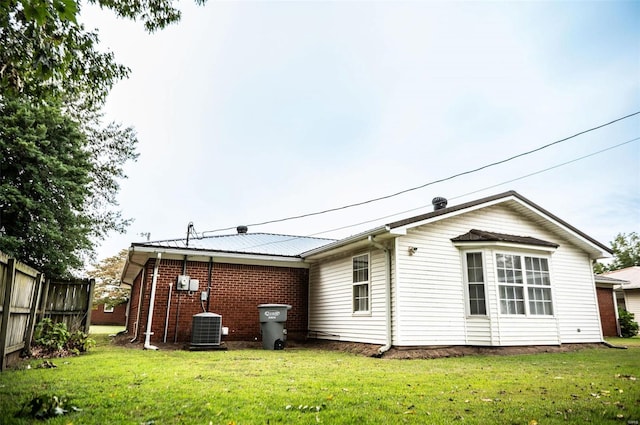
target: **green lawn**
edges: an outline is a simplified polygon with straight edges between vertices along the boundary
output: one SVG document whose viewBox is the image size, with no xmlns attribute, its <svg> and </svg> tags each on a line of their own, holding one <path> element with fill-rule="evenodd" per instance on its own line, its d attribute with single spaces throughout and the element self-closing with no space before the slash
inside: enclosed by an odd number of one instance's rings
<svg viewBox="0 0 640 425">
<path fill-rule="evenodd" d="M 33 423 L 29 418 L 15 418 L 21 406 L 36 396 L 53 395 L 65 397 L 82 410 L 49 420 L 46 424 L 275 424 L 352 424 L 408 423 L 413 424 L 575 424 L 592 423 L 633 424 L 640 419 L 640 355 L 640 344 L 628 349 L 585 349 L 578 352 L 511 356 L 482 356 L 429 360 L 400 360 L 376 359 L 341 353 L 302 348 L 281 351 L 239 350 L 203 352 L 134 350 L 107 344 L 107 331 L 96 335 L 99 347 L 80 357 L 53 360 L 56 368 L 38 369 L 43 360 L 30 360 L 20 369 L 0 373 L 0 423 L 15 424 Z"/>
</svg>

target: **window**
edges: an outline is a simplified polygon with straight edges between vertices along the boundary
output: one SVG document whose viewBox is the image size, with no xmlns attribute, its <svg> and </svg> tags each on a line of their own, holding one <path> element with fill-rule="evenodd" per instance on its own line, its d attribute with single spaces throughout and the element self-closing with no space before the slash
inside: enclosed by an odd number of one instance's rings
<svg viewBox="0 0 640 425">
<path fill-rule="evenodd" d="M 528 285 L 529 309 L 530 314 L 537 315 L 552 315 L 553 313 L 551 296 L 550 279 L 547 259 L 543 258 L 525 257 L 525 265 Z"/>
<path fill-rule="evenodd" d="M 104 304 L 103 311 L 105 313 L 112 313 L 114 310 L 114 306 L 110 306 L 106 304 Z"/>
<path fill-rule="evenodd" d="M 353 257 L 353 312 L 369 312 L 369 254 L 365 254 L 359 256 Z"/>
<path fill-rule="evenodd" d="M 547 258 L 532 257 L 508 254 L 496 254 L 496 263 L 497 277 L 499 284 L 500 310 L 502 314 L 513 314 L 522 315 L 527 314 L 525 307 L 528 303 L 528 315 L 553 315 L 550 282 L 550 276 Z M 522 266 L 524 262 L 524 271 Z"/>
<path fill-rule="evenodd" d="M 486 315 L 486 303 L 485 294 L 484 275 L 482 257 L 482 253 L 478 252 L 466 253 L 466 266 L 468 291 L 469 311 L 469 315 Z"/>
</svg>

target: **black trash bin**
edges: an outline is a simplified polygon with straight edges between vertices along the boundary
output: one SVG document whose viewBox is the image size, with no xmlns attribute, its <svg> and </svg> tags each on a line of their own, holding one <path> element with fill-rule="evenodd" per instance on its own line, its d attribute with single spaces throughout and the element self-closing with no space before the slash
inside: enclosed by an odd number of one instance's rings
<svg viewBox="0 0 640 425">
<path fill-rule="evenodd" d="M 292 305 L 282 304 L 260 304 L 258 306 L 263 348 L 269 350 L 282 350 L 285 346 L 287 332 L 285 326 L 287 318 L 287 311 L 291 309 Z"/>
</svg>

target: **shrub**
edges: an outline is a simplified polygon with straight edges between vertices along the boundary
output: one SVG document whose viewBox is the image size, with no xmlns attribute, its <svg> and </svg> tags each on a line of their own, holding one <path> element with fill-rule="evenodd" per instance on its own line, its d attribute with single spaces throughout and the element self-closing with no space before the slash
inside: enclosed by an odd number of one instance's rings
<svg viewBox="0 0 640 425">
<path fill-rule="evenodd" d="M 634 314 L 624 309 L 620 308 L 618 312 L 619 312 L 619 321 L 621 332 L 622 337 L 629 338 L 637 335 L 639 327 L 638 323 L 634 319 Z"/>
<path fill-rule="evenodd" d="M 96 342 L 85 333 L 79 330 L 71 333 L 67 330 L 67 325 L 61 322 L 55 324 L 50 318 L 46 318 L 36 325 L 34 336 L 34 341 L 36 345 L 41 347 L 44 352 L 48 354 L 59 353 L 66 350 L 71 353 L 76 354 L 87 351 L 91 348 L 95 346 Z"/>
<path fill-rule="evenodd" d="M 66 324 L 62 323 L 54 323 L 50 318 L 45 318 L 36 325 L 34 336 L 35 343 L 40 346 L 46 351 L 53 352 L 61 350 L 65 347 L 70 335 L 67 329 Z"/>
<path fill-rule="evenodd" d="M 70 334 L 69 338 L 66 345 L 66 348 L 74 352 L 85 352 L 92 348 L 96 346 L 96 342 L 85 333 L 79 330 Z"/>
</svg>

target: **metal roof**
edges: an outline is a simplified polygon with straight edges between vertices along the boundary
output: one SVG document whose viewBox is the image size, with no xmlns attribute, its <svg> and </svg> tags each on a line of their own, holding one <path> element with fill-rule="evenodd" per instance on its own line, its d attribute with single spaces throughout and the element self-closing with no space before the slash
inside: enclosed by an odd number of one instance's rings
<svg viewBox="0 0 640 425">
<path fill-rule="evenodd" d="M 133 246 L 184 249 L 200 251 L 279 256 L 288 257 L 297 257 L 302 253 L 332 243 L 333 239 L 263 233 L 246 233 L 242 234 L 221 235 L 198 238 L 190 238 L 187 246 L 187 239 L 174 239 L 131 244 Z"/>
</svg>

